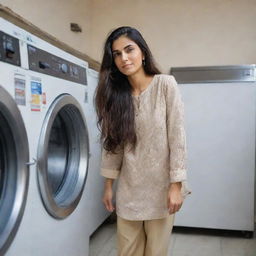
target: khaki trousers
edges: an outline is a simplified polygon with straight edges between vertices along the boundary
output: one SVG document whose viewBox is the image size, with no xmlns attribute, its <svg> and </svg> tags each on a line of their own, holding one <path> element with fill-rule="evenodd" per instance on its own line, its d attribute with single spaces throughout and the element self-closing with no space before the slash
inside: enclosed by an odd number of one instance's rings
<svg viewBox="0 0 256 256">
<path fill-rule="evenodd" d="M 167 256 L 170 237 L 172 231 L 174 219 L 174 215 L 171 215 L 166 218 L 153 220 L 139 221 L 132 221 L 123 219 L 118 216 L 117 221 L 117 242 L 118 256 Z"/>
</svg>

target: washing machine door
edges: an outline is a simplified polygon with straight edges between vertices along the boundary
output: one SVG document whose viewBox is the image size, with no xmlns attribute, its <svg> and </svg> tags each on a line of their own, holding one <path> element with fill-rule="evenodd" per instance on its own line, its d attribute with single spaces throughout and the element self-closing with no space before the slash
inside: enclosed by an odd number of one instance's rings
<svg viewBox="0 0 256 256">
<path fill-rule="evenodd" d="M 16 104 L 13 99 L 4 88 L 0 86 L 0 255 L 3 255 L 13 240 L 23 215 L 27 195 L 29 174 L 27 164 L 29 160 L 29 156 L 28 141 L 26 131 L 22 117 Z"/>
<path fill-rule="evenodd" d="M 75 209 L 79 202 L 86 181 L 89 155 L 89 151 L 88 134 L 85 121 L 81 107 L 74 97 L 70 95 L 63 94 L 54 101 L 50 107 L 45 118 L 40 137 L 38 151 L 38 181 L 42 199 L 46 209 L 50 215 L 58 219 L 62 219 L 70 215 Z"/>
</svg>

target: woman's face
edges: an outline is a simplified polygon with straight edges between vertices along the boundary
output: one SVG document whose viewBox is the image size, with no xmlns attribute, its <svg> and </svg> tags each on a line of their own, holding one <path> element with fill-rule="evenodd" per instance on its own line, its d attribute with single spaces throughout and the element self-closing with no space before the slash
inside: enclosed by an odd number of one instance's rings
<svg viewBox="0 0 256 256">
<path fill-rule="evenodd" d="M 144 71 L 142 63 L 142 60 L 144 57 L 141 50 L 137 44 L 126 36 L 121 36 L 113 42 L 112 47 L 112 52 L 115 64 L 120 72 L 127 76 L 131 76 L 139 72 Z"/>
</svg>

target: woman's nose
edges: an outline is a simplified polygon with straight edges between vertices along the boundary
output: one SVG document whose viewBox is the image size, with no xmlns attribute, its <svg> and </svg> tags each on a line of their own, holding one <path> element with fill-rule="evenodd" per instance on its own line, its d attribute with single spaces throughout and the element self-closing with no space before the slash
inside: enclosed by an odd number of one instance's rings
<svg viewBox="0 0 256 256">
<path fill-rule="evenodd" d="M 123 61 L 124 61 L 128 60 L 128 56 L 124 51 L 124 54 L 123 52 L 121 56 L 122 60 Z"/>
</svg>

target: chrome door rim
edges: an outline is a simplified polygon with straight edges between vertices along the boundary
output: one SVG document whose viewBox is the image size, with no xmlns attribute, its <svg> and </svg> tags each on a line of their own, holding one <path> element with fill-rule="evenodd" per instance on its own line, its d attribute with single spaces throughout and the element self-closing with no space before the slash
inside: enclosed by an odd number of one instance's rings
<svg viewBox="0 0 256 256">
<path fill-rule="evenodd" d="M 6 162 L 8 172 L 5 177 L 8 186 L 3 187 L 3 197 L 0 204 L 0 214 L 1 218 L 0 233 L 0 255 L 4 254 L 11 244 L 16 234 L 24 212 L 27 197 L 29 176 L 28 167 L 26 164 L 29 160 L 29 150 L 27 134 L 23 120 L 19 110 L 14 100 L 4 88 L 0 85 L 0 107 L 1 119 L 8 127 L 8 132 L 3 130 L 4 128 L 0 127 L 2 135 L 2 140 L 3 144 L 6 144 L 1 147 L 7 150 L 2 154 L 6 155 L 3 157 Z M 16 188 L 15 191 L 12 190 L 12 186 Z M 15 182 L 11 180 L 15 178 Z M 12 140 L 10 136 L 13 136 Z"/>
<path fill-rule="evenodd" d="M 44 205 L 49 214 L 55 218 L 59 219 L 63 219 L 70 215 L 74 211 L 78 204 L 82 195 L 83 189 L 86 182 L 89 156 L 89 151 L 88 134 L 85 119 L 80 105 L 76 99 L 72 96 L 67 94 L 62 94 L 54 100 L 47 113 L 41 131 L 38 148 L 38 160 L 37 165 L 38 183 L 41 196 Z M 80 155 L 78 166 L 76 163 L 78 159 L 76 154 L 69 154 L 68 156 L 71 160 L 67 160 L 68 164 L 74 169 L 77 169 L 75 174 L 76 178 L 71 178 L 65 182 L 73 183 L 74 187 L 71 191 L 65 183 L 63 184 L 58 197 L 53 195 L 52 189 L 50 185 L 48 174 L 48 153 L 51 131 L 55 121 L 61 113 L 61 111 L 64 111 L 62 117 L 66 123 L 68 129 L 73 131 L 74 134 L 70 136 L 71 144 L 73 145 Z"/>
</svg>

